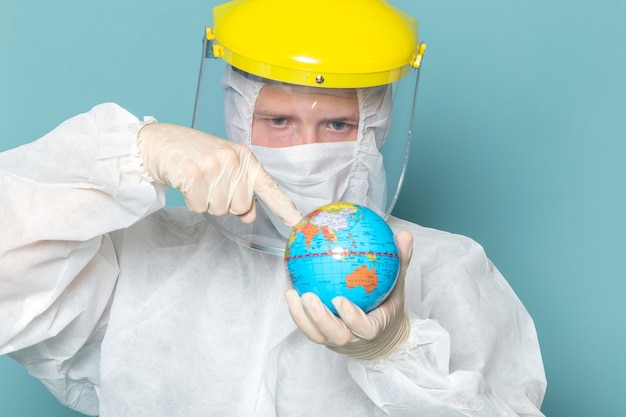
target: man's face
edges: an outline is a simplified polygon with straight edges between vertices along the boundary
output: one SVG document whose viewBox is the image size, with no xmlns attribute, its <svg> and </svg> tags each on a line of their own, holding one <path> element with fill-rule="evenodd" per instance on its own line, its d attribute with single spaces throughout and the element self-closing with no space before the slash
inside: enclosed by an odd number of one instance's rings
<svg viewBox="0 0 626 417">
<path fill-rule="evenodd" d="M 355 90 L 351 89 L 329 89 L 271 84 L 267 84 L 262 87 L 256 102 L 253 117 L 251 137 L 251 143 L 255 145 L 275 148 L 314 143 L 330 142 L 355 141 L 357 137 L 359 116 L 358 102 Z"/>
</svg>

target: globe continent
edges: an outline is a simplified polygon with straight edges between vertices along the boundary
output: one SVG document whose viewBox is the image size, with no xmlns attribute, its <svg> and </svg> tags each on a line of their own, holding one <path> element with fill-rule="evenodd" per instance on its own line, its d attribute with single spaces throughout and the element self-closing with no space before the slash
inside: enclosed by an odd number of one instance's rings
<svg viewBox="0 0 626 417">
<path fill-rule="evenodd" d="M 291 283 L 300 296 L 308 291 L 317 294 L 323 303 L 335 314 L 338 314 L 330 301 L 337 296 L 345 296 L 367 313 L 380 305 L 392 290 L 396 282 L 399 268 L 399 256 L 392 231 L 382 217 L 366 207 L 352 203 L 339 202 L 323 206 L 306 215 L 293 229 L 289 237 L 285 253 L 285 261 Z"/>
</svg>

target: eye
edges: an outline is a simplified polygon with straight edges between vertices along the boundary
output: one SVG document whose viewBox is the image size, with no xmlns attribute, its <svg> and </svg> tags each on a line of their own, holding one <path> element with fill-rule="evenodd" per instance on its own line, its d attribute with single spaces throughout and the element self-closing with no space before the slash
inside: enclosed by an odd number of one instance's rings
<svg viewBox="0 0 626 417">
<path fill-rule="evenodd" d="M 346 129 L 349 127 L 348 123 L 347 123 L 343 121 L 332 121 L 330 122 L 330 126 L 333 130 L 337 131 L 341 131 Z"/>
<path fill-rule="evenodd" d="M 267 119 L 269 123 L 273 126 L 277 127 L 281 127 L 287 124 L 287 120 L 288 119 L 280 117 L 282 118 L 273 118 Z"/>
</svg>

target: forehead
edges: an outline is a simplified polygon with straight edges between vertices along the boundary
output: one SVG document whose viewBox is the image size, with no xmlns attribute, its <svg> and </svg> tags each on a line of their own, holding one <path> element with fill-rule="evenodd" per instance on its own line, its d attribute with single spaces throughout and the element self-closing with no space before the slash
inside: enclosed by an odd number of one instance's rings
<svg viewBox="0 0 626 417">
<path fill-rule="evenodd" d="M 355 89 L 333 89 L 304 86 L 281 84 L 270 84 L 264 85 L 261 89 L 257 100 L 257 104 L 261 101 L 267 101 L 282 100 L 291 97 L 298 99 L 304 99 L 308 97 L 317 100 L 323 100 L 329 102 L 336 101 L 340 103 L 354 100 L 356 103 L 357 97 Z"/>
</svg>

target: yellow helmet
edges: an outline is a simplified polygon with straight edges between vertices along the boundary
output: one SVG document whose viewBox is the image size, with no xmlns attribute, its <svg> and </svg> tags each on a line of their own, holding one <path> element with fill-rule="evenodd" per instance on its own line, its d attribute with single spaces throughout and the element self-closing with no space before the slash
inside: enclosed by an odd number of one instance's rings
<svg viewBox="0 0 626 417">
<path fill-rule="evenodd" d="M 291 0 L 234 0 L 213 8 L 213 27 L 206 28 L 207 55 L 217 58 L 221 58 L 234 67 L 263 78 L 299 85 L 333 88 L 352 88 L 367 87 L 392 83 L 403 77 L 413 68 L 419 68 L 425 45 L 419 43 L 416 20 L 383 0 L 318 0 L 314 2 Z"/>
</svg>

